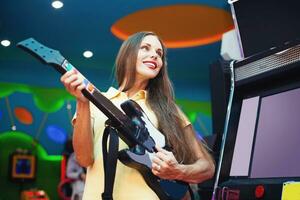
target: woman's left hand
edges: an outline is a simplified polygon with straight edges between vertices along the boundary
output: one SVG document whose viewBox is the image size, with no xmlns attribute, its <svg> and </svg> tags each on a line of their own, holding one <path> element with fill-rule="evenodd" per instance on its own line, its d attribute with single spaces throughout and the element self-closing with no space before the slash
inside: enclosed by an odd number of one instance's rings
<svg viewBox="0 0 300 200">
<path fill-rule="evenodd" d="M 152 159 L 152 173 L 157 176 L 164 179 L 174 180 L 177 179 L 177 181 L 182 173 L 182 165 L 178 163 L 173 153 L 164 149 L 163 149 L 160 147 L 156 146 L 156 148 L 158 152 L 154 154 L 153 158 Z"/>
</svg>

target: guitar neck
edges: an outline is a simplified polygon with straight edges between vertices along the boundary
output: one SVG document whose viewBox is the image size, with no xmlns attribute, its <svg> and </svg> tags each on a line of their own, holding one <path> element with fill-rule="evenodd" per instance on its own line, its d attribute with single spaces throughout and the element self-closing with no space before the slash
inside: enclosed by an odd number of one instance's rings
<svg viewBox="0 0 300 200">
<path fill-rule="evenodd" d="M 130 147 L 140 142 L 135 138 L 135 128 L 130 118 L 117 108 L 111 101 L 101 94 L 99 90 L 85 78 L 84 81 L 85 87 L 82 91 L 83 95 L 88 99 L 109 118 L 111 124 L 120 132 L 120 136 Z M 67 72 L 76 68 L 72 65 L 61 55 L 59 51 L 49 48 L 40 43 L 33 38 L 29 38 L 18 43 L 17 46 L 30 54 L 45 64 L 53 66 L 59 73 L 63 74 Z"/>
</svg>

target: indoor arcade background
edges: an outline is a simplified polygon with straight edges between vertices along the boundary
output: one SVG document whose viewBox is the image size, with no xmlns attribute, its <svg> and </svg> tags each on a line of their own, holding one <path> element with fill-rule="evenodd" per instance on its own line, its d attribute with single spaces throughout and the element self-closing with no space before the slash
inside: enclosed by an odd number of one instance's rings
<svg viewBox="0 0 300 200">
<path fill-rule="evenodd" d="M 36 189 L 44 190 L 51 199 L 58 199 L 57 187 L 61 179 L 61 163 L 66 141 L 72 137 L 72 127 L 70 122 L 75 111 L 75 99 L 65 91 L 59 80 L 59 74 L 48 66 L 44 65 L 28 54 L 16 47 L 18 42 L 32 36 L 45 45 L 58 50 L 98 88 L 104 91 L 111 85 L 116 85 L 113 76 L 114 59 L 123 40 L 136 31 L 151 30 L 159 34 L 165 42 L 168 48 L 168 59 L 169 73 L 174 85 L 177 102 L 192 123 L 200 139 L 213 135 L 209 72 L 210 65 L 220 58 L 222 34 L 233 29 L 233 24 L 229 7 L 226 1 L 214 0 L 183 1 L 179 0 L 151 1 L 119 1 L 107 1 L 103 2 L 94 0 L 85 2 L 79 0 L 63 1 L 63 7 L 58 9 L 53 8 L 50 1 L 38 0 L 29 1 L 21 0 L 5 0 L 0 2 L 0 40 L 8 40 L 12 43 L 8 46 L 0 45 L 0 200 L 13 199 L 18 199 L 22 190 Z M 35 155 L 36 159 L 34 163 L 35 169 L 34 179 L 29 181 L 11 179 L 12 157 L 15 153 Z M 82 55 L 85 50 L 93 51 L 93 57 L 87 58 Z"/>
</svg>

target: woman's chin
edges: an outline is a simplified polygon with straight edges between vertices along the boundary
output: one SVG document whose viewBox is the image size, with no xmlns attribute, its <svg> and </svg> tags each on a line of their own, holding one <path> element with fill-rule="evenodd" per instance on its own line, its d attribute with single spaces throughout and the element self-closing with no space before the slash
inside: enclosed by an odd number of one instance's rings
<svg viewBox="0 0 300 200">
<path fill-rule="evenodd" d="M 146 72 L 139 73 L 139 77 L 143 77 L 145 79 L 152 79 L 156 77 L 158 73 L 155 71 L 150 71 L 152 72 L 148 71 Z"/>
</svg>

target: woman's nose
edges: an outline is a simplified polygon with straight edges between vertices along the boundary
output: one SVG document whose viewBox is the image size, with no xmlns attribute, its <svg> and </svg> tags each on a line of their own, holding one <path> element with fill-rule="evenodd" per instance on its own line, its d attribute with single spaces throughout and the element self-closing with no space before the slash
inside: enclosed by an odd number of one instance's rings
<svg viewBox="0 0 300 200">
<path fill-rule="evenodd" d="M 153 59 L 157 59 L 157 54 L 156 56 L 155 54 L 150 57 Z"/>
<path fill-rule="evenodd" d="M 151 51 L 151 58 L 153 58 L 157 59 L 158 55 L 156 51 Z"/>
</svg>

